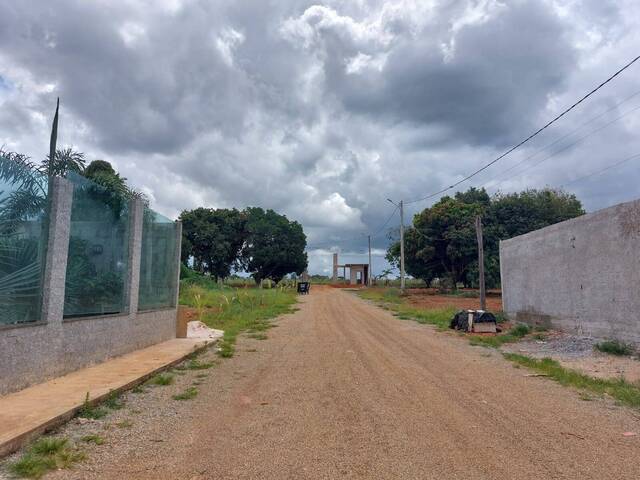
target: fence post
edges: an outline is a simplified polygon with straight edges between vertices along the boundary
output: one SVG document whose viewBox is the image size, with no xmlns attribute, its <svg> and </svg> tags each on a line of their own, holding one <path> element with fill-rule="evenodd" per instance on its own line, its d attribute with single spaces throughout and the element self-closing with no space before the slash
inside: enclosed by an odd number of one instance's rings
<svg viewBox="0 0 640 480">
<path fill-rule="evenodd" d="M 65 178 L 55 177 L 49 179 L 50 183 L 49 194 L 48 228 L 47 249 L 45 256 L 45 264 L 42 288 L 42 299 L 41 320 L 51 326 L 56 325 L 61 326 L 64 312 L 65 286 L 71 222 L 71 211 L 73 195 L 73 184 Z"/>
<path fill-rule="evenodd" d="M 143 222 L 145 204 L 142 199 L 137 198 L 130 201 L 129 206 L 129 240 L 128 259 L 126 283 L 126 299 L 129 315 L 136 315 L 138 309 L 139 299 L 139 285 L 141 257 Z"/>
</svg>

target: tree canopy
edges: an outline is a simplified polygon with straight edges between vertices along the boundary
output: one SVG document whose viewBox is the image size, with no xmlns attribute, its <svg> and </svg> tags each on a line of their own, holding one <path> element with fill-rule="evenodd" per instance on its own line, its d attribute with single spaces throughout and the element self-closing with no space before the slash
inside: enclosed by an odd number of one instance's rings
<svg viewBox="0 0 640 480">
<path fill-rule="evenodd" d="M 287 274 L 293 272 L 300 274 L 306 269 L 308 261 L 305 250 L 306 244 L 306 236 L 301 225 L 297 222 L 288 220 L 286 216 L 279 214 L 272 210 L 252 207 L 245 210 L 247 218 L 245 243 L 242 250 L 240 262 L 243 268 L 252 275 L 256 282 L 269 278 L 277 283 Z"/>
<path fill-rule="evenodd" d="M 415 215 L 412 226 L 405 231 L 405 269 L 408 274 L 422 279 L 428 284 L 436 278 L 447 281 L 453 286 L 460 281 L 466 286 L 475 286 L 477 282 L 477 244 L 474 223 L 475 216 L 480 215 L 483 221 L 485 258 L 485 277 L 487 286 L 492 287 L 499 285 L 499 241 L 519 235 L 584 214 L 581 203 L 574 195 L 561 191 L 548 189 L 540 190 L 528 190 L 520 193 L 500 194 L 490 197 L 484 189 L 471 188 L 465 192 L 457 192 L 454 197 L 445 196 L 432 206 Z M 399 262 L 399 241 L 394 241 L 388 249 L 387 260 L 397 266 Z"/>
<path fill-rule="evenodd" d="M 192 255 L 197 269 L 217 279 L 225 278 L 229 275 L 233 266 L 237 265 L 239 254 L 244 242 L 245 235 L 246 215 L 235 209 L 223 209 L 197 208 L 196 209 L 182 212 L 179 218 L 182 222 L 183 240 L 182 257 L 184 262 Z"/>
<path fill-rule="evenodd" d="M 195 268 L 218 279 L 228 277 L 233 269 L 244 270 L 252 275 L 256 282 L 269 278 L 277 282 L 290 273 L 300 274 L 307 267 L 307 257 L 305 252 L 306 238 L 301 225 L 272 210 L 264 210 L 260 208 L 248 208 L 242 211 L 234 209 L 216 209 L 198 208 L 193 210 L 185 211 L 180 215 L 183 231 L 182 258 L 184 263 L 192 256 Z"/>
</svg>

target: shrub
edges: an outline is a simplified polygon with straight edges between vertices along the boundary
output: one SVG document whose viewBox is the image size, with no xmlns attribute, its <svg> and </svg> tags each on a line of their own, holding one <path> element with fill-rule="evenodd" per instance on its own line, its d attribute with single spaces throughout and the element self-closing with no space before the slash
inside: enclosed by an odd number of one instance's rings
<svg viewBox="0 0 640 480">
<path fill-rule="evenodd" d="M 617 340 L 605 340 L 595 345 L 596 349 L 602 352 L 620 356 L 631 355 L 635 352 L 631 345 L 621 342 Z"/>
</svg>

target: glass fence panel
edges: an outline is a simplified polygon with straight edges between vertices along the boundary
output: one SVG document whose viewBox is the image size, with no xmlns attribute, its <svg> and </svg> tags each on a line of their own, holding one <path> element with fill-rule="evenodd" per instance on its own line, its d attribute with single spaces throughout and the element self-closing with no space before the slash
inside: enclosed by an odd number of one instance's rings
<svg viewBox="0 0 640 480">
<path fill-rule="evenodd" d="M 13 154 L 4 155 L 0 151 L 0 325 L 8 325 L 41 321 L 42 288 L 48 232 L 47 212 L 48 190 L 48 177 L 42 174 L 24 157 Z"/>
<path fill-rule="evenodd" d="M 121 192 L 112 188 L 108 189 L 80 175 L 69 173 L 67 177 L 74 185 L 68 258 L 66 274 L 64 318 L 122 313 L 127 311 L 126 296 L 126 284 L 129 250 L 129 202 L 126 192 Z"/>
<path fill-rule="evenodd" d="M 139 311 L 146 310 L 166 308 L 175 306 L 177 286 L 178 266 L 178 227 L 175 222 L 149 209 L 145 209 L 143 224 L 139 292 Z"/>
</svg>

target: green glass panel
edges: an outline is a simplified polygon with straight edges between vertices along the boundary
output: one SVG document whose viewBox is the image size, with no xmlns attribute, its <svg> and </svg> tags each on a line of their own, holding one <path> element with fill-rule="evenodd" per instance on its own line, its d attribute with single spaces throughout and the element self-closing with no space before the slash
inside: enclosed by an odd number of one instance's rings
<svg viewBox="0 0 640 480">
<path fill-rule="evenodd" d="M 41 320 L 42 286 L 48 230 L 46 212 L 47 208 L 48 190 L 47 178 L 30 165 L 26 159 L 0 156 L 0 325 L 17 324 L 35 322 Z"/>
<path fill-rule="evenodd" d="M 73 317 L 121 313 L 127 311 L 126 298 L 126 277 L 128 261 L 129 213 L 129 201 L 125 193 L 103 187 L 77 174 L 71 173 L 67 177 L 74 185 L 68 258 L 65 287 L 64 318 Z"/>
<path fill-rule="evenodd" d="M 139 292 L 139 311 L 175 307 L 178 273 L 178 231 L 176 223 L 147 208 L 143 218 L 143 224 Z"/>
</svg>

